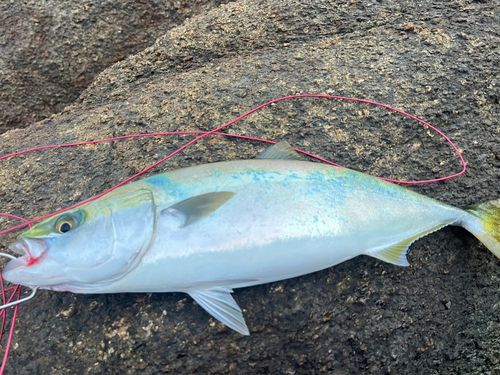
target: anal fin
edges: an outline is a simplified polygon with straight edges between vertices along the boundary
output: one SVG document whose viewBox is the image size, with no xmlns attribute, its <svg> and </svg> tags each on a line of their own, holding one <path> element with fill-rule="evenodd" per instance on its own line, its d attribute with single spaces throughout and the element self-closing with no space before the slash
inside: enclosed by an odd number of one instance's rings
<svg viewBox="0 0 500 375">
<path fill-rule="evenodd" d="M 196 302 L 215 318 L 230 328 L 244 335 L 249 335 L 249 331 L 244 319 L 240 308 L 234 300 L 230 293 L 234 291 L 228 287 L 213 287 L 205 290 L 189 291 L 188 293 Z"/>
<path fill-rule="evenodd" d="M 407 260 L 407 252 L 411 244 L 418 239 L 436 231 L 450 224 L 451 223 L 445 223 L 432 228 L 417 234 L 389 247 L 385 248 L 368 251 L 366 254 L 389 263 L 401 266 L 408 266 L 410 265 Z"/>
</svg>

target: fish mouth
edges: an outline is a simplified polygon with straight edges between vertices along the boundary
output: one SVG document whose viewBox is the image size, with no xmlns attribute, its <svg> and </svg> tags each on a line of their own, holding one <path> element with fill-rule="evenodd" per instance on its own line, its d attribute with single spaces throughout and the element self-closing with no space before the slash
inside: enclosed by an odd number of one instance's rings
<svg viewBox="0 0 500 375">
<path fill-rule="evenodd" d="M 27 244 L 23 241 L 18 241 L 14 243 L 13 243 L 7 247 L 11 250 L 11 251 L 17 254 L 22 256 L 28 253 Z"/>
<path fill-rule="evenodd" d="M 2 277 L 7 281 L 13 284 L 20 284 L 31 288 L 35 287 L 41 287 L 46 289 L 60 283 L 61 275 L 61 267 L 55 266 L 51 262 L 50 258 L 44 261 L 49 253 L 50 245 L 50 240 L 35 238 L 20 237 L 17 241 L 9 246 L 9 249 L 22 256 L 20 256 L 8 262 L 2 272 Z M 51 267 L 47 267 L 47 263 L 51 265 Z"/>
<path fill-rule="evenodd" d="M 22 238 L 7 247 L 11 250 L 11 251 L 22 256 L 17 259 L 23 260 L 26 266 L 30 266 L 38 262 L 44 258 L 45 252 L 50 248 L 45 240 L 36 238 Z"/>
</svg>

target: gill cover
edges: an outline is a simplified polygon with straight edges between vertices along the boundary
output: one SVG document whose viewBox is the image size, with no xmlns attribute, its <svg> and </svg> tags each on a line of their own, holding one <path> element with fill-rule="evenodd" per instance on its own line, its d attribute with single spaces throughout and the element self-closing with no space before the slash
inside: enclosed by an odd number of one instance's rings
<svg viewBox="0 0 500 375">
<path fill-rule="evenodd" d="M 82 262 L 83 257 L 69 258 L 68 270 L 83 283 L 89 273 L 94 275 L 92 283 L 99 281 L 107 283 L 113 281 L 127 273 L 137 266 L 150 245 L 155 231 L 156 215 L 154 200 L 151 192 L 147 190 L 139 190 L 109 198 L 105 206 L 109 211 L 109 220 L 105 220 L 106 230 L 110 236 L 106 238 L 97 238 L 87 250 L 93 257 L 85 257 L 88 263 Z M 102 248 L 99 241 L 113 248 L 111 253 L 98 251 Z M 95 259 L 100 260 L 96 265 Z"/>
<path fill-rule="evenodd" d="M 18 242 L 10 246 L 22 252 L 26 252 L 24 256 L 10 262 L 4 272 L 4 278 L 12 282 L 30 286 L 40 286 L 56 290 L 73 290 L 77 287 L 82 292 L 91 292 L 93 286 L 108 284 L 124 276 L 138 265 L 151 244 L 155 232 L 156 212 L 153 195 L 149 190 L 125 190 L 124 192 L 103 197 L 80 208 L 57 216 L 39 224 L 20 236 Z M 70 222 L 72 217 L 77 219 L 71 229 L 63 223 Z M 34 256 L 39 257 L 37 261 L 32 260 Z M 35 243 L 39 244 L 36 248 Z"/>
</svg>

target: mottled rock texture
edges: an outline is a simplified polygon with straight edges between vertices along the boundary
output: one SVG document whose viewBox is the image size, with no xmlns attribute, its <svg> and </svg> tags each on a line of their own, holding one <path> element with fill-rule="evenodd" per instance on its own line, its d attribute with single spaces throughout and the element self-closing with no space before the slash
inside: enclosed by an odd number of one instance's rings
<svg viewBox="0 0 500 375">
<path fill-rule="evenodd" d="M 100 72 L 114 63 L 153 44 L 156 38 L 194 14 L 202 13 L 227 1 L 215 0 L 189 0 L 101 1 L 79 0 L 66 1 L 54 0 L 5 0 L 0 2 L 0 133 L 10 128 L 26 126 L 63 110 L 65 106 L 73 102 L 95 77 Z"/>
<path fill-rule="evenodd" d="M 144 132 L 213 129 L 259 104 L 281 96 L 298 93 L 327 93 L 375 100 L 406 110 L 439 127 L 457 143 L 469 165 L 466 175 L 447 182 L 415 186 L 411 189 L 460 207 L 500 196 L 498 182 L 500 174 L 499 119 L 500 112 L 498 3 L 494 1 L 295 1 L 253 0 L 227 4 L 167 32 L 152 47 L 105 70 L 80 97 L 62 113 L 24 129 L 9 131 L 0 136 L 0 154 L 40 145 L 88 140 Z M 459 228 L 446 228 L 412 244 L 408 268 L 397 267 L 362 256 L 321 272 L 281 282 L 235 291 L 235 298 L 243 309 L 252 336 L 243 337 L 217 323 L 185 294 L 74 295 L 67 293 L 43 292 L 21 307 L 7 374 L 220 374 L 500 374 L 500 262 L 473 237 Z M 237 133 L 285 141 L 359 170 L 405 180 L 439 177 L 461 169 L 449 145 L 421 125 L 372 106 L 319 99 L 303 99 L 279 103 L 253 115 L 230 130 Z M 0 173 L 1 211 L 31 218 L 62 208 L 103 191 L 182 145 L 189 137 L 157 137 L 68 149 L 50 150 L 2 161 Z M 157 169 L 155 173 L 200 163 L 252 157 L 264 148 L 263 144 L 215 138 L 205 139 Z M 13 235 L 2 237 L 0 248 L 13 239 Z M 3 219 L 3 228 L 17 223 Z"/>
</svg>

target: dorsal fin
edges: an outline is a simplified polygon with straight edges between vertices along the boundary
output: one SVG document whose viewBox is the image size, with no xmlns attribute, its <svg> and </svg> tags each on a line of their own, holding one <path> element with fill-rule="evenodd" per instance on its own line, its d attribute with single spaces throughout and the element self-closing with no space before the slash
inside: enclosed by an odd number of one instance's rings
<svg viewBox="0 0 500 375">
<path fill-rule="evenodd" d="M 285 141 L 281 141 L 268 148 L 256 157 L 258 159 L 271 159 L 294 160 L 300 160 L 304 161 L 305 159 L 297 152 L 291 147 L 289 143 Z"/>
</svg>

